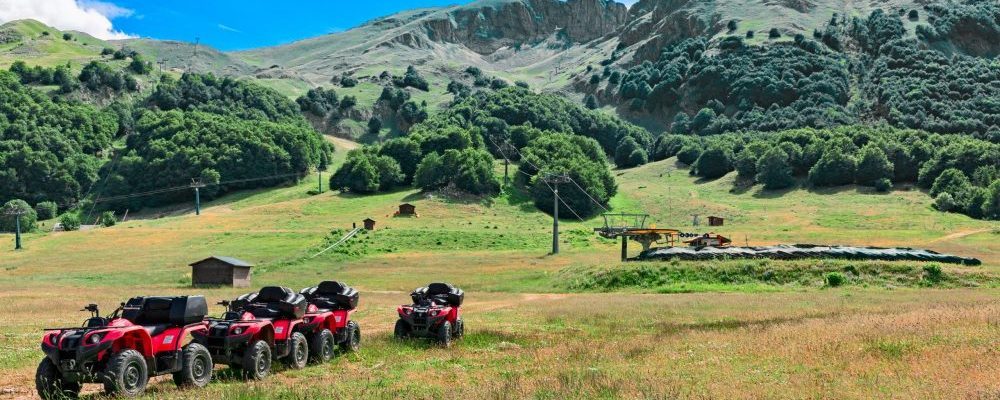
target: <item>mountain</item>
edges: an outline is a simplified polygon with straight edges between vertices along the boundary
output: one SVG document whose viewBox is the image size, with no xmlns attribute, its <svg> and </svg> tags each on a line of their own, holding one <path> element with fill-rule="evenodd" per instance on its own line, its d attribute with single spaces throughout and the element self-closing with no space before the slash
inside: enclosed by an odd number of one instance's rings
<svg viewBox="0 0 1000 400">
<path fill-rule="evenodd" d="M 17 60 L 26 60 L 36 65 L 51 66 L 68 62 L 81 63 L 100 56 L 102 49 L 107 46 L 105 42 L 82 32 L 68 31 L 61 31 L 34 20 L 15 20 L 0 25 L 0 67 L 5 68 Z"/>
</svg>

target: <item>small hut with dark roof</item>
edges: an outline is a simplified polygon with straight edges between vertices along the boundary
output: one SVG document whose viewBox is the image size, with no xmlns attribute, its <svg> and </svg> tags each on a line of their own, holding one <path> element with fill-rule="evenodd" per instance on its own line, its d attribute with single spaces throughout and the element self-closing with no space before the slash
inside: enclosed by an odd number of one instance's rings
<svg viewBox="0 0 1000 400">
<path fill-rule="evenodd" d="M 253 265 L 245 261 L 230 257 L 220 256 L 211 256 L 211 257 L 189 264 L 192 268 L 192 282 L 193 286 L 217 286 L 250 287 L 251 271 Z"/>
</svg>

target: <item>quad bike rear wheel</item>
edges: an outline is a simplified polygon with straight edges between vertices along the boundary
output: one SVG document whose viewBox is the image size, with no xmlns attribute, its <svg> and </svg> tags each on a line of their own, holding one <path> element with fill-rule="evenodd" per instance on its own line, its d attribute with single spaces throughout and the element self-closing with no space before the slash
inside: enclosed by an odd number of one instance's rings
<svg viewBox="0 0 1000 400">
<path fill-rule="evenodd" d="M 65 380 L 54 362 L 47 357 L 42 360 L 37 369 L 35 378 L 36 388 L 39 397 L 46 400 L 70 398 L 74 399 L 78 397 L 81 390 L 80 383 Z"/>
<path fill-rule="evenodd" d="M 288 343 L 289 347 L 289 353 L 284 360 L 289 367 L 293 369 L 302 369 L 306 367 L 309 359 L 309 348 L 307 338 L 300 332 L 294 332 L 289 339 Z"/>
<path fill-rule="evenodd" d="M 182 369 L 172 375 L 174 382 L 178 387 L 195 388 L 201 388 L 207 386 L 211 380 L 214 366 L 211 355 L 207 348 L 197 343 L 190 343 L 182 349 Z"/>
<path fill-rule="evenodd" d="M 399 340 L 407 339 L 411 334 L 411 328 L 407 322 L 401 319 L 398 319 L 395 325 L 394 332 L 394 337 Z"/>
<path fill-rule="evenodd" d="M 450 322 L 446 321 L 440 325 L 437 331 L 437 339 L 440 344 L 444 347 L 450 347 L 452 342 L 452 327 Z"/>
<path fill-rule="evenodd" d="M 460 339 L 465 336 L 464 335 L 464 321 L 462 318 L 458 318 L 456 322 L 454 329 L 454 334 L 453 336 L 455 340 Z"/>
<path fill-rule="evenodd" d="M 330 361 L 333 357 L 336 345 L 334 336 L 329 329 L 324 329 L 313 336 L 309 346 L 311 353 L 310 359 L 317 363 L 324 363 Z"/>
<path fill-rule="evenodd" d="M 349 321 L 346 327 L 346 340 L 340 344 L 341 351 L 349 353 L 360 350 L 361 340 L 361 333 L 359 325 L 354 321 Z"/>
<path fill-rule="evenodd" d="M 140 395 L 145 391 L 149 377 L 145 358 L 137 351 L 133 349 L 126 349 L 112 355 L 102 375 L 105 392 L 109 395 L 113 396 L 136 397 Z"/>
<path fill-rule="evenodd" d="M 270 372 L 271 366 L 271 350 L 267 343 L 263 340 L 259 340 L 254 342 L 249 346 L 244 354 L 241 365 L 241 374 L 244 379 L 249 380 L 261 380 L 267 377 Z"/>
</svg>

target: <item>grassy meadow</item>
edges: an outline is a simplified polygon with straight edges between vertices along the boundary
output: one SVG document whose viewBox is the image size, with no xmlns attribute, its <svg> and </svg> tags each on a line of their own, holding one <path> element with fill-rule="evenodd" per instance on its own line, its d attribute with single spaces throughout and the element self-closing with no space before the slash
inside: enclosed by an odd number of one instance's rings
<svg viewBox="0 0 1000 400">
<path fill-rule="evenodd" d="M 929 196 L 913 188 L 877 195 L 851 186 L 818 193 L 802 189 L 778 193 L 760 192 L 759 187 L 733 191 L 733 176 L 702 183 L 669 160 L 618 172 L 619 193 L 612 202 L 615 211 L 646 211 L 655 225 L 702 233 L 709 228 L 692 226 L 692 214 L 725 216 L 728 222 L 716 232 L 733 237 L 737 244 L 824 243 L 920 247 L 983 259 L 981 267 L 940 265 L 941 278 L 931 278 L 927 264 L 907 262 L 801 261 L 619 262 L 618 243 L 593 235 L 601 219 L 562 221 L 562 254 L 550 256 L 551 220 L 514 188 L 497 199 L 457 198 L 409 190 L 366 196 L 329 192 L 309 196 L 318 183 L 316 174 L 286 187 L 237 193 L 209 202 L 197 218 L 189 205 L 130 213 L 130 220 L 114 227 L 80 232 L 37 232 L 24 235 L 25 251 L 13 252 L 13 235 L 0 235 L 0 321 L 6 328 L 0 336 L 0 398 L 32 398 L 34 369 L 43 354 L 37 349 L 42 327 L 76 324 L 87 316 L 78 309 L 93 301 L 108 309 L 134 294 L 205 294 L 212 304 L 245 291 L 231 288 L 190 288 L 190 263 L 211 255 L 229 255 L 255 263 L 253 287 L 278 284 L 298 289 L 328 278 L 342 280 L 362 290 L 362 306 L 355 315 L 363 330 L 363 350 L 328 364 L 277 373 L 263 382 L 246 384 L 218 369 L 219 379 L 204 390 L 178 391 L 169 379 L 159 378 L 150 386 L 149 397 L 242 399 L 253 398 L 997 398 L 1000 389 L 1000 225 L 931 210 Z M 396 305 L 408 301 L 408 290 L 439 279 L 451 282 L 467 290 L 467 337 L 448 350 L 420 341 L 396 342 L 390 338 Z M 311 257 L 367 216 L 377 220 L 377 229 L 315 258 Z M 392 218 L 397 204 L 415 203 L 419 218 Z M 844 287 L 826 287 L 823 276 L 834 271 L 848 277 Z M 338 151 L 354 145 L 337 139 Z M 98 393 L 98 385 L 87 385 L 85 393 Z"/>
</svg>

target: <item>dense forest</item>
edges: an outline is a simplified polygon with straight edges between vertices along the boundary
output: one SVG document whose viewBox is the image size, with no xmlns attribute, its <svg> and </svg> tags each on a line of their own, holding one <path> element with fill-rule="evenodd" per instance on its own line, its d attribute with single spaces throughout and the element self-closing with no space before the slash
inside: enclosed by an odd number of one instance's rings
<svg viewBox="0 0 1000 400">
<path fill-rule="evenodd" d="M 491 195 L 498 192 L 500 184 L 493 170 L 494 160 L 505 158 L 520 163 L 518 181 L 529 187 L 538 206 L 545 211 L 552 208 L 552 195 L 542 177 L 551 174 L 569 174 L 577 184 L 562 191 L 561 197 L 577 211 L 589 217 L 601 209 L 594 201 L 605 204 L 617 190 L 607 160 L 619 154 L 633 155 L 637 163 L 645 163 L 652 138 L 647 131 L 611 116 L 579 107 L 560 97 L 533 92 L 516 85 L 496 90 L 464 91 L 450 107 L 413 126 L 405 136 L 349 153 L 348 161 L 331 177 L 331 187 L 348 189 L 355 192 L 369 193 L 409 184 L 425 189 L 452 187 L 474 194 Z"/>
<path fill-rule="evenodd" d="M 135 209 L 189 198 L 191 194 L 175 190 L 148 196 L 135 194 L 183 187 L 196 178 L 209 185 L 203 192 L 208 198 L 230 190 L 273 185 L 295 179 L 313 168 L 328 165 L 332 146 L 308 125 L 296 104 L 276 92 L 248 82 L 208 75 L 185 74 L 179 80 L 164 75 L 149 96 L 137 102 L 116 101 L 104 108 L 46 95 L 22 83 L 60 84 L 59 94 L 65 94 L 60 81 L 48 81 L 46 69 L 28 68 L 22 63 L 15 63 L 9 72 L 0 72 L 0 195 L 0 203 L 19 198 L 31 204 L 55 202 L 61 210 L 73 209 L 86 200 L 107 199 L 101 207 Z M 90 63 L 71 82 L 81 83 L 72 90 L 87 88 L 87 82 L 101 82 L 127 73 L 99 63 Z M 107 86 L 97 85 L 93 90 L 114 90 L 114 84 Z M 43 81 L 32 81 L 40 73 Z"/>
<path fill-rule="evenodd" d="M 928 6 L 930 24 L 918 25 L 917 39 L 907 38 L 901 13 L 874 12 L 866 17 L 834 17 L 825 27 L 817 27 L 811 39 L 798 34 L 793 40 L 750 46 L 738 35 L 735 20 L 729 25 L 733 34 L 716 43 L 704 38 L 691 38 L 666 46 L 655 63 L 647 61 L 622 71 L 609 67 L 589 79 L 595 91 L 606 78 L 610 90 L 603 91 L 605 102 L 621 102 L 621 107 L 632 113 L 672 116 L 671 133 L 707 135 L 736 131 L 772 131 L 803 127 L 823 128 L 864 122 L 885 121 L 896 126 L 921 129 L 937 133 L 962 133 L 1000 143 L 1000 69 L 990 57 L 1000 45 L 992 44 L 1000 34 L 1000 6 L 995 2 L 968 2 L 946 6 Z M 939 48 L 951 43 L 969 50 L 944 52 L 932 48 L 937 42 Z M 852 93 L 852 80 L 858 82 L 857 93 Z"/>
</svg>

